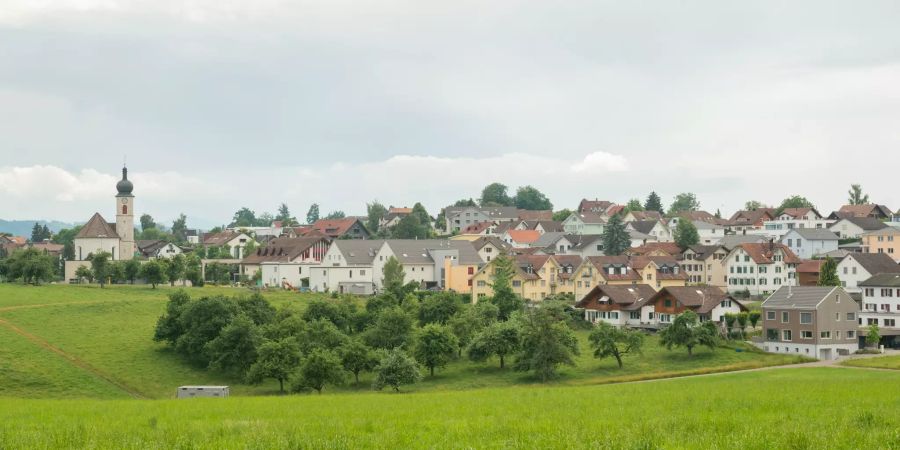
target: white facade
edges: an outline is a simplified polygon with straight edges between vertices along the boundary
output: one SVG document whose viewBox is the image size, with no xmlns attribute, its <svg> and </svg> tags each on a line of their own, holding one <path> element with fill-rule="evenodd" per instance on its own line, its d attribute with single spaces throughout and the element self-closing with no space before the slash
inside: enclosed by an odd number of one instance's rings
<svg viewBox="0 0 900 450">
<path fill-rule="evenodd" d="M 435 270 L 434 263 L 428 264 L 401 264 L 403 268 L 405 276 L 404 281 L 407 283 L 411 281 L 424 282 L 435 282 Z M 388 243 L 384 243 L 381 248 L 377 253 L 373 262 L 373 268 L 374 272 L 378 276 L 373 276 L 373 280 L 376 288 L 379 291 L 383 289 L 382 276 L 384 266 L 389 259 L 396 256 Z"/>
<path fill-rule="evenodd" d="M 890 331 L 894 334 L 900 331 L 900 288 L 887 286 L 867 286 L 862 289 L 862 309 L 860 313 L 860 327 L 866 327 L 873 325 L 877 325 L 880 329 Z"/>
<path fill-rule="evenodd" d="M 73 242 L 75 249 L 75 260 L 82 261 L 86 259 L 89 255 L 94 255 L 103 252 L 107 252 L 111 254 L 113 260 L 121 260 L 120 249 L 121 242 L 119 238 L 76 238 Z"/>
<path fill-rule="evenodd" d="M 847 292 L 860 292 L 859 283 L 868 279 L 874 275 L 870 273 L 856 260 L 851 253 L 838 262 L 837 267 L 837 273 L 842 285 Z"/>
<path fill-rule="evenodd" d="M 725 228 L 719 225 L 714 224 L 702 221 L 693 221 L 693 223 L 697 229 L 699 237 L 700 244 L 705 245 L 716 245 L 725 235 Z"/>
<path fill-rule="evenodd" d="M 303 285 L 303 279 L 309 278 L 315 266 L 313 263 L 289 262 L 262 262 L 259 266 L 262 273 L 262 283 L 271 287 L 298 288 Z"/>
<path fill-rule="evenodd" d="M 804 237 L 796 230 L 792 229 L 785 233 L 780 242 L 788 247 L 799 257 L 803 259 L 809 259 L 838 249 L 838 239 L 808 239 Z"/>
<path fill-rule="evenodd" d="M 372 293 L 374 290 L 376 274 L 380 282 L 382 271 L 376 272 L 372 264 L 349 264 L 336 243 L 332 243 L 319 265 L 312 268 L 310 274 L 310 289 L 320 292 L 329 291 L 342 293 L 342 285 L 346 291 L 347 284 L 360 285 L 355 287 L 366 292 L 358 292 L 355 288 L 352 293 Z"/>
<path fill-rule="evenodd" d="M 761 234 L 765 234 L 773 236 L 780 239 L 789 231 L 796 228 L 823 229 L 827 229 L 835 221 L 820 218 L 816 219 L 795 219 L 788 215 L 783 215 L 775 220 L 764 222 L 764 226 Z M 811 211 L 809 215 L 815 215 Z"/>
<path fill-rule="evenodd" d="M 774 291 L 783 286 L 796 286 L 795 264 L 785 264 L 783 251 L 777 249 L 772 263 L 759 264 L 741 247 L 735 247 L 724 260 L 725 269 L 728 280 L 728 292 L 732 293 L 747 290 L 753 295 L 763 295 Z"/>
<path fill-rule="evenodd" d="M 839 355 L 838 350 L 848 354 L 852 354 L 859 349 L 859 345 L 856 343 L 820 345 L 810 344 L 805 344 L 797 342 L 775 342 L 767 341 L 757 346 L 767 352 L 796 355 L 825 360 L 829 360 L 836 359 Z"/>
</svg>

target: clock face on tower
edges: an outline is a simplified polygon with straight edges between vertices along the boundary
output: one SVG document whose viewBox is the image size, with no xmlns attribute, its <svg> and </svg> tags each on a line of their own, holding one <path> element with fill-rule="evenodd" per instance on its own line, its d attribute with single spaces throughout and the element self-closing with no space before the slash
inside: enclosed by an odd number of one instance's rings
<svg viewBox="0 0 900 450">
<path fill-rule="evenodd" d="M 121 201 L 122 204 L 126 204 L 127 202 L 127 198 L 122 198 Z"/>
</svg>

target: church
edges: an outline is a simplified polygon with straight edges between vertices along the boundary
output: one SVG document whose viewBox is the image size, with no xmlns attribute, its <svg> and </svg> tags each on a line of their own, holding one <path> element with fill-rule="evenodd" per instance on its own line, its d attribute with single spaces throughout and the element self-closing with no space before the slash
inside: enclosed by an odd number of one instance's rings
<svg viewBox="0 0 900 450">
<path fill-rule="evenodd" d="M 90 267 L 90 257 L 100 252 L 106 252 L 110 254 L 112 260 L 128 260 L 134 258 L 136 249 L 134 237 L 134 206 L 133 183 L 127 179 L 127 167 L 122 168 L 122 178 L 116 185 L 117 193 L 115 197 L 116 222 L 107 222 L 99 213 L 95 213 L 81 229 L 74 239 L 74 260 L 65 262 L 65 279 L 69 281 L 76 279 L 75 273 L 81 265 Z"/>
</svg>

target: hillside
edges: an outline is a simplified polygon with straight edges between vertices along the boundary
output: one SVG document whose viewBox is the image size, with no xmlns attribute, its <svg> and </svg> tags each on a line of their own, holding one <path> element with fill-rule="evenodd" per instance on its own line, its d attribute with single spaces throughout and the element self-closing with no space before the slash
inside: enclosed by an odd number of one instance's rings
<svg viewBox="0 0 900 450">
<path fill-rule="evenodd" d="M 72 228 L 75 224 L 51 220 L 52 221 L 40 220 L 6 220 L 0 219 L 0 232 L 8 233 L 12 235 L 30 237 L 35 222 L 49 227 L 51 231 L 55 233 L 64 228 Z"/>
</svg>

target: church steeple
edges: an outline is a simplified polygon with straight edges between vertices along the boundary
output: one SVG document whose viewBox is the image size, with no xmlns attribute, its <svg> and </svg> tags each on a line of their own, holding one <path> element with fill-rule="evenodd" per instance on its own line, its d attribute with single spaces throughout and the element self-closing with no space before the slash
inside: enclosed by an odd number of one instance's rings
<svg viewBox="0 0 900 450">
<path fill-rule="evenodd" d="M 132 182 L 128 180 L 127 175 L 127 167 L 123 166 L 122 171 L 122 178 L 116 185 L 118 196 L 127 196 L 132 195 L 133 187 Z"/>
<path fill-rule="evenodd" d="M 135 252 L 134 229 L 134 208 L 133 183 L 127 179 L 127 167 L 123 166 L 122 173 L 122 179 L 115 185 L 118 192 L 116 196 L 116 231 L 120 239 L 120 256 L 113 258 L 126 260 L 132 258 Z"/>
</svg>

